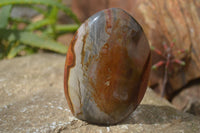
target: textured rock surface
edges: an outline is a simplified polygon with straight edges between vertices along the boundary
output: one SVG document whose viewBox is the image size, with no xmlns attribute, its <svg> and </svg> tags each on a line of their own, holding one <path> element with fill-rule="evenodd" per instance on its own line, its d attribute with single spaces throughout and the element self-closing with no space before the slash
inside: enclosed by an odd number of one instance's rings
<svg viewBox="0 0 200 133">
<path fill-rule="evenodd" d="M 195 84 L 197 85 L 193 85 L 186 88 L 182 91 L 176 96 L 174 98 L 172 101 L 172 104 L 176 106 L 177 109 L 182 110 L 186 112 L 192 113 L 192 114 L 200 116 L 200 84 Z"/>
<path fill-rule="evenodd" d="M 113 133 L 120 132 L 125 132 L 148 133 L 148 132 L 159 133 L 163 132 L 170 133 L 184 132 L 185 133 L 200 133 L 200 118 L 192 115 L 175 110 L 172 105 L 163 99 L 160 98 L 149 89 L 147 91 L 141 105 L 136 110 L 130 117 L 118 125 L 105 127 L 101 126 L 91 125 L 74 118 L 67 107 L 67 103 L 64 96 L 63 83 L 63 77 L 65 56 L 63 56 L 52 54 L 39 54 L 30 56 L 17 58 L 10 60 L 6 60 L 0 61 L 0 132 L 51 132 L 76 133 L 80 132 L 95 133 L 101 133 L 108 132 Z"/>
</svg>

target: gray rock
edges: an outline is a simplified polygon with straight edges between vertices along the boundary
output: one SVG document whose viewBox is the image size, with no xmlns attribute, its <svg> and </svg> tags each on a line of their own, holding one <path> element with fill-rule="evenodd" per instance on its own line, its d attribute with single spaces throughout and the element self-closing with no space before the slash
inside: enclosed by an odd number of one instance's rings
<svg viewBox="0 0 200 133">
<path fill-rule="evenodd" d="M 117 125 L 107 127 L 103 126 L 91 125 L 85 122 L 78 120 L 74 117 L 72 115 L 69 110 L 65 99 L 63 87 L 63 76 L 65 56 L 54 54 L 37 54 L 35 55 L 0 61 L 0 132 L 51 132 L 74 133 L 83 132 L 92 133 L 102 133 L 107 132 L 114 133 L 118 132 L 122 133 L 126 132 L 141 133 L 181 133 L 200 133 L 200 118 L 177 110 L 169 103 L 155 94 L 152 90 L 148 89 L 142 102 L 135 112 L 131 114 L 129 118 Z"/>
<path fill-rule="evenodd" d="M 185 107 L 184 112 L 190 113 L 194 115 L 200 116 L 200 100 L 192 100 L 194 101 L 190 101 L 186 108 Z"/>
<path fill-rule="evenodd" d="M 194 84 L 188 87 L 184 88 L 185 89 L 181 91 L 178 95 L 173 98 L 172 103 L 176 108 L 185 112 L 191 113 L 191 114 L 195 115 L 200 116 L 200 84 L 198 83 L 199 84 Z"/>
</svg>

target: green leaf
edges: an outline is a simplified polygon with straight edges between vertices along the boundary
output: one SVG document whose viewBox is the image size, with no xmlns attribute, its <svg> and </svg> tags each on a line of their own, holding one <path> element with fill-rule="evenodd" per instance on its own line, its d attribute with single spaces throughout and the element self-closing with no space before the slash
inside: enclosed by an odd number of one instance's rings
<svg viewBox="0 0 200 133">
<path fill-rule="evenodd" d="M 56 33 L 56 27 L 55 29 L 57 19 L 58 9 L 58 8 L 54 6 L 54 7 L 50 9 L 50 12 L 48 17 L 52 22 L 52 24 L 50 26 L 53 32 L 53 38 L 56 39 L 56 35 L 55 37 Z"/>
<path fill-rule="evenodd" d="M 30 23 L 26 28 L 26 30 L 32 30 L 32 31 L 47 25 L 53 23 L 48 19 L 44 19 L 39 21 L 38 21 L 34 23 Z"/>
<path fill-rule="evenodd" d="M 75 32 L 79 27 L 79 25 L 75 24 L 69 24 L 65 25 L 56 25 L 56 27 L 55 27 L 58 34 L 69 33 Z M 51 28 L 49 28 L 44 32 L 47 34 L 51 34 L 53 32 Z"/>
<path fill-rule="evenodd" d="M 76 24 L 80 24 L 80 22 L 76 16 L 71 10 L 71 9 L 67 7 L 63 4 L 57 1 L 53 0 L 0 0 L 0 7 L 3 6 L 13 4 L 40 4 L 48 6 L 52 6 L 52 7 L 56 6 L 57 8 L 62 10 L 76 22 L 78 23 Z"/>
<path fill-rule="evenodd" d="M 54 7 L 50 9 L 50 12 L 48 18 L 51 19 L 56 22 L 57 19 L 58 9 L 55 5 Z"/>
<path fill-rule="evenodd" d="M 6 28 L 7 27 L 10 14 L 12 7 L 11 5 L 6 5 L 8 6 L 3 7 L 0 12 L 0 28 Z"/>
<path fill-rule="evenodd" d="M 27 46 L 23 45 L 17 45 L 16 47 L 12 47 L 12 48 L 9 52 L 7 56 L 8 59 L 10 59 L 14 57 Z"/>
<path fill-rule="evenodd" d="M 0 39 L 4 39 L 10 41 L 19 41 L 21 43 L 35 47 L 37 47 L 43 49 L 51 50 L 57 52 L 65 54 L 67 51 L 67 47 L 57 42 L 42 35 L 37 35 L 34 33 L 26 31 L 14 30 L 0 29 Z"/>
<path fill-rule="evenodd" d="M 79 27 L 79 25 L 75 24 L 69 24 L 67 25 L 56 25 L 56 30 L 60 32 L 66 32 L 64 33 L 68 32 L 66 33 L 71 32 L 75 32 Z"/>
</svg>

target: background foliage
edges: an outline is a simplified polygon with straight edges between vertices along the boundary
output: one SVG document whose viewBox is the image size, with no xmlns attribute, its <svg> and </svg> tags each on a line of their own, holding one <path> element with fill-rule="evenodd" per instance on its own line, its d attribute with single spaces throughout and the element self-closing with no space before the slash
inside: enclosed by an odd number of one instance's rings
<svg viewBox="0 0 200 133">
<path fill-rule="evenodd" d="M 75 14 L 71 10 L 71 9 L 62 4 L 60 0 L 0 0 L 0 55 L 0 59 L 7 58 L 12 58 L 16 56 L 23 51 L 26 55 L 37 52 L 39 49 L 43 49 L 52 51 L 60 53 L 66 53 L 68 48 L 64 45 L 57 42 L 56 43 L 56 39 L 61 35 L 65 33 L 72 32 L 76 31 L 80 23 Z M 37 13 L 43 16 L 43 19 L 33 22 L 30 17 L 29 19 L 25 18 L 17 18 L 11 16 L 11 12 L 14 6 L 25 6 L 30 8 L 33 10 L 37 11 Z M 58 23 L 58 15 L 60 9 L 62 11 L 74 20 L 75 24 L 68 24 L 63 25 Z M 26 25 L 22 28 L 19 28 L 20 23 Z"/>
</svg>

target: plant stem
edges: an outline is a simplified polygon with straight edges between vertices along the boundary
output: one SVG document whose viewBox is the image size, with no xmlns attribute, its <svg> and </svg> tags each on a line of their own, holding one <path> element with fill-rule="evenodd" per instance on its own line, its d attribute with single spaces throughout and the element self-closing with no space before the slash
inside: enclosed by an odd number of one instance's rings
<svg viewBox="0 0 200 133">
<path fill-rule="evenodd" d="M 166 88 L 166 86 L 168 78 L 168 69 L 170 61 L 171 55 L 169 52 L 167 55 L 167 60 L 165 65 L 165 69 L 164 76 L 162 89 L 161 96 L 164 97 Z"/>
<path fill-rule="evenodd" d="M 164 97 L 165 93 L 166 86 L 168 77 L 167 74 L 168 76 L 168 68 L 165 69 L 165 70 L 163 84 L 162 89 L 161 96 Z"/>
<path fill-rule="evenodd" d="M 75 32 L 79 27 L 79 25 L 75 24 L 69 24 L 65 25 L 57 25 L 56 28 L 59 32 Z"/>
<path fill-rule="evenodd" d="M 59 35 L 64 33 L 68 33 L 75 32 L 79 27 L 79 25 L 75 24 L 68 24 L 66 25 L 56 25 L 57 34 L 59 34 Z M 53 32 L 51 28 L 49 28 L 44 32 L 47 34 L 52 34 L 52 32 Z"/>
</svg>

